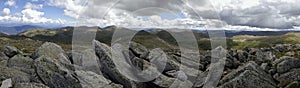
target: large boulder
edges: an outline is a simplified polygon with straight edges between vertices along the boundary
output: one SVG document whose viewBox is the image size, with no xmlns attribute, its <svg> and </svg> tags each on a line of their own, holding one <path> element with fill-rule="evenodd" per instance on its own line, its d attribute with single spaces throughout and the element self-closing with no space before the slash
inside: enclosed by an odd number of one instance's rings
<svg viewBox="0 0 300 88">
<path fill-rule="evenodd" d="M 281 58 L 274 61 L 273 63 L 273 67 L 275 67 L 277 71 L 277 73 L 281 74 L 287 72 L 292 69 L 296 68 L 300 68 L 300 64 L 298 63 L 300 63 L 300 59 L 295 58 L 291 57 L 284 56 L 282 57 Z"/>
<path fill-rule="evenodd" d="M 154 49 L 152 49 L 149 54 L 147 58 L 149 62 L 150 61 L 151 61 L 156 64 L 159 70 L 167 71 L 174 70 L 179 70 L 179 66 L 175 64 L 175 61 L 171 61 L 170 57 L 167 56 L 162 49 L 158 48 Z"/>
<path fill-rule="evenodd" d="M 248 59 L 248 52 L 239 50 L 238 49 L 236 57 L 238 61 L 242 62 L 243 63 L 250 61 Z"/>
<path fill-rule="evenodd" d="M 204 64 L 203 66 L 200 62 L 200 56 L 196 56 L 190 55 L 191 56 L 181 55 L 176 54 L 172 54 L 168 56 L 171 57 L 168 59 L 170 59 L 177 62 L 190 68 L 197 69 L 204 69 Z M 192 54 L 191 52 L 190 54 Z"/>
<path fill-rule="evenodd" d="M 40 47 L 32 54 L 32 58 L 35 59 L 36 59 L 42 56 L 46 56 L 50 58 L 56 59 L 60 62 L 68 64 L 71 64 L 70 60 L 69 60 L 67 55 L 66 55 L 64 50 L 58 45 L 54 43 L 47 42 L 45 43 Z"/>
<path fill-rule="evenodd" d="M 0 88 L 9 88 L 13 86 L 12 84 L 12 80 L 11 79 L 7 79 L 3 81 L 2 82 Z"/>
<path fill-rule="evenodd" d="M 2 51 L 5 55 L 9 57 L 13 57 L 15 55 L 23 53 L 15 47 L 13 46 L 5 46 Z"/>
<path fill-rule="evenodd" d="M 146 58 L 149 53 L 148 49 L 144 46 L 138 43 L 134 42 L 130 42 L 129 48 L 131 52 L 132 51 L 134 55 L 138 57 L 143 59 Z"/>
<path fill-rule="evenodd" d="M 13 84 L 25 82 L 29 82 L 30 80 L 30 75 L 25 73 L 21 71 L 6 67 L 1 67 L 0 65 L 0 83 L 3 83 L 1 82 L 7 79 L 10 79 L 11 77 L 12 83 Z"/>
<path fill-rule="evenodd" d="M 160 76 L 156 78 L 156 79 L 152 81 L 153 84 L 159 87 L 164 88 L 192 88 L 193 84 L 193 83 L 188 80 L 185 80 L 183 81 L 176 78 L 171 78 L 164 75 L 160 75 Z"/>
<path fill-rule="evenodd" d="M 52 88 L 81 88 L 81 86 L 79 80 L 75 77 L 75 73 L 71 70 L 70 71 L 67 67 L 68 64 L 65 64 L 54 58 L 52 58 L 45 56 L 40 56 L 39 58 L 35 59 L 34 63 L 36 72 L 37 73 L 39 77 L 42 81 L 44 83 L 48 86 Z"/>
<path fill-rule="evenodd" d="M 272 77 L 268 74 L 262 69 L 254 62 L 250 61 L 252 62 L 249 62 L 243 66 L 239 67 L 238 69 L 233 71 L 227 75 L 224 76 L 220 82 L 221 85 L 218 87 L 223 88 L 276 88 L 276 85 Z"/>
<path fill-rule="evenodd" d="M 269 63 L 275 59 L 275 55 L 271 52 L 267 51 L 269 52 L 263 52 L 262 50 L 258 50 L 260 51 L 257 51 L 255 55 L 256 57 L 254 61 L 259 64 L 265 63 Z"/>
<path fill-rule="evenodd" d="M 24 57 L 23 55 L 17 54 L 19 55 L 16 55 L 8 60 L 7 63 L 7 67 L 21 71 L 22 71 L 30 75 L 31 79 L 31 81 L 36 82 L 40 82 L 40 81 L 35 71 L 34 67 L 34 63 L 33 59 L 32 59 L 28 57 Z"/>
<path fill-rule="evenodd" d="M 277 52 L 284 52 L 289 51 L 294 48 L 293 47 L 291 44 L 277 44 L 277 45 L 273 47 Z"/>
<path fill-rule="evenodd" d="M 99 59 L 96 55 L 94 50 L 88 49 L 87 50 L 81 51 L 76 51 L 78 52 L 73 51 L 72 54 L 72 59 L 71 59 L 74 65 L 77 66 L 76 69 L 77 70 L 91 71 L 96 73 L 99 74 L 100 74 L 101 70 L 100 72 L 100 65 L 98 64 L 99 60 Z"/>
<path fill-rule="evenodd" d="M 93 72 L 89 71 L 76 71 L 77 76 L 83 88 L 122 88 L 122 85 L 117 84 L 113 83 L 109 80 L 105 78 L 101 75 L 99 75 Z"/>
<path fill-rule="evenodd" d="M 96 55 L 98 56 L 100 65 L 101 65 L 101 68 L 100 68 L 104 76 L 111 79 L 111 81 L 112 81 L 122 84 L 124 87 L 129 88 L 135 87 L 137 86 L 134 81 L 133 81 L 129 79 L 123 75 L 122 74 L 117 68 L 113 61 L 111 54 L 111 50 L 112 50 L 110 47 L 105 44 L 99 42 L 95 40 L 94 42 Z M 122 62 L 125 63 L 127 62 Z"/>
<path fill-rule="evenodd" d="M 280 83 L 279 84 L 280 87 L 283 87 L 295 81 L 299 81 L 300 79 L 300 68 L 296 69 L 294 69 L 289 72 L 283 73 L 285 74 L 282 74 L 278 77 L 276 77 L 276 81 L 277 79 Z"/>
<path fill-rule="evenodd" d="M 33 59 L 29 58 L 30 57 L 25 57 L 22 55 L 17 55 L 9 59 L 7 65 L 8 67 L 17 69 L 23 71 L 27 73 L 27 70 L 29 74 L 30 72 L 31 71 L 28 71 L 32 69 L 34 72 L 33 67 Z"/>
</svg>

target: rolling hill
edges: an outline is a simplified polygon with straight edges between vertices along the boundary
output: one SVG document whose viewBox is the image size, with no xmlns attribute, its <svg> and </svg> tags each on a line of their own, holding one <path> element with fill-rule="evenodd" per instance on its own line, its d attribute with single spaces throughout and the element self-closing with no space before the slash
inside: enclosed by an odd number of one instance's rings
<svg viewBox="0 0 300 88">
<path fill-rule="evenodd" d="M 16 26 L 10 27 L 0 26 L 0 32 L 6 33 L 9 34 L 13 34 L 11 35 L 16 34 L 17 34 L 24 31 L 32 29 L 44 28 L 43 27 L 30 25 L 23 25 L 21 26 Z"/>
</svg>

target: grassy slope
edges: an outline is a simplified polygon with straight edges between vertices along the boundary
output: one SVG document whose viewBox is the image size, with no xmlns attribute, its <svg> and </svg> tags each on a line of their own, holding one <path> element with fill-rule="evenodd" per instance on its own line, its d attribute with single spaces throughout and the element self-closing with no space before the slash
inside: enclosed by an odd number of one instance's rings
<svg viewBox="0 0 300 88">
<path fill-rule="evenodd" d="M 21 33 L 17 36 L 1 37 L 0 40 L 1 41 L 0 45 L 0 49 L 4 46 L 8 45 L 12 45 L 18 47 L 19 49 L 23 49 L 27 52 L 32 52 L 35 48 L 40 46 L 43 42 L 52 42 L 56 43 L 60 45 L 66 50 L 71 50 L 72 37 L 73 31 L 73 27 L 64 27 L 66 28 L 62 28 L 53 30 L 29 30 Z M 227 39 L 227 48 L 242 49 L 246 47 L 251 47 L 255 48 L 266 47 L 274 46 L 276 44 L 300 44 L 300 33 L 289 33 L 284 35 L 278 36 L 248 36 L 244 35 L 236 36 Z M 151 49 L 155 48 L 172 49 L 178 49 L 177 41 L 174 39 L 172 35 L 165 31 L 158 31 L 154 32 L 140 31 L 139 33 L 134 36 L 133 41 L 140 43 L 145 46 Z M 110 41 L 113 34 L 117 27 L 111 26 L 112 27 L 102 28 L 104 29 L 99 28 L 97 33 L 96 40 L 100 40 L 98 41 L 108 44 L 109 46 L 111 41 Z M 210 50 L 210 45 L 211 45 L 210 41 L 208 37 L 200 33 L 194 33 L 195 38 L 196 37 L 198 44 L 199 49 L 202 50 Z M 181 34 L 183 39 L 186 39 L 184 35 L 185 35 L 184 31 L 180 32 L 175 32 Z M 183 46 L 187 48 L 190 46 Z M 120 28 L 123 29 L 125 28 Z"/>
<path fill-rule="evenodd" d="M 279 36 L 246 36 L 244 35 L 240 36 L 236 36 L 232 38 L 232 39 L 239 45 L 232 47 L 236 49 L 241 49 L 245 47 L 254 47 L 252 48 L 268 47 L 273 46 L 277 44 L 299 44 L 300 42 L 300 33 L 289 33 Z"/>
</svg>

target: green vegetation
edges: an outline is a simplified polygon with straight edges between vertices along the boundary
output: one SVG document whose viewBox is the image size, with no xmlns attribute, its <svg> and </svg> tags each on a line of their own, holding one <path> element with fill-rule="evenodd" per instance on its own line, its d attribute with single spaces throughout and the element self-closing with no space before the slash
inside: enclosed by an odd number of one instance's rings
<svg viewBox="0 0 300 88">
<path fill-rule="evenodd" d="M 13 46 L 17 47 L 17 48 L 22 50 L 23 52 L 28 53 L 33 52 L 37 47 L 42 45 L 43 43 L 44 42 L 28 39 L 24 39 L 18 40 L 2 37 L 0 39 L 0 48 L 2 51 L 2 48 L 9 45 L 9 46 Z"/>
<path fill-rule="evenodd" d="M 236 36 L 231 39 L 238 44 L 237 45 L 237 46 L 232 47 L 235 49 L 242 49 L 246 47 L 255 48 L 269 47 L 273 46 L 277 44 L 299 44 L 300 42 L 300 33 L 289 33 L 279 36 L 244 36 L 246 35 L 240 36 Z"/>
<path fill-rule="evenodd" d="M 32 37 L 40 35 L 47 36 L 53 36 L 57 34 L 58 33 L 54 30 L 48 30 L 38 29 L 34 29 L 32 30 L 28 30 L 23 32 L 18 35 L 20 35 L 28 37 Z"/>
<path fill-rule="evenodd" d="M 40 45 L 45 42 L 53 42 L 58 44 L 66 50 L 72 50 L 72 40 L 74 27 L 64 27 L 64 28 L 44 30 L 45 29 L 37 29 L 25 31 L 17 35 L 4 36 L 0 37 L 0 50 L 3 46 L 10 45 L 15 46 L 20 49 L 26 52 L 32 52 Z M 245 47 L 254 48 L 270 47 L 279 44 L 300 44 L 300 33 L 289 33 L 279 36 L 255 36 L 241 35 L 232 37 L 226 39 L 227 49 L 244 49 Z M 154 31 L 140 31 L 136 34 L 132 40 L 136 42 L 141 44 L 150 49 L 156 48 L 169 49 L 179 49 L 176 39 L 167 31 L 158 29 Z M 112 26 L 106 28 L 97 28 L 97 34 L 95 39 L 108 45 L 110 45 L 113 33 L 117 30 L 135 31 L 124 28 Z M 211 50 L 211 43 L 209 38 L 206 34 L 194 32 L 194 36 L 198 44 L 199 51 Z M 191 45 L 189 39 L 189 34 L 185 31 L 172 31 L 180 36 L 183 43 L 188 43 L 184 45 Z M 191 49 L 195 49 L 194 47 L 188 46 L 183 46 L 184 48 Z M 276 56 L 282 56 L 286 54 L 279 54 Z"/>
</svg>

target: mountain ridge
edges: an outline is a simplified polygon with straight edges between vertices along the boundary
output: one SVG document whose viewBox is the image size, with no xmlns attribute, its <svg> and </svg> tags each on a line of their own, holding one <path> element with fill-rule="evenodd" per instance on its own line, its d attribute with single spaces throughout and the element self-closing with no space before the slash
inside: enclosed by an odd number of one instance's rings
<svg viewBox="0 0 300 88">
<path fill-rule="evenodd" d="M 16 26 L 10 27 L 0 26 L 0 32 L 6 33 L 12 35 L 14 35 L 27 30 L 33 29 L 44 28 L 44 27 L 37 26 L 33 25 L 24 25 L 20 26 Z"/>
</svg>

